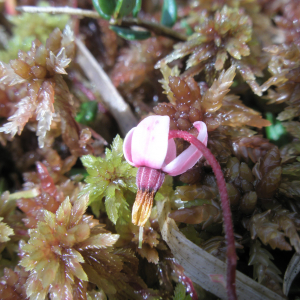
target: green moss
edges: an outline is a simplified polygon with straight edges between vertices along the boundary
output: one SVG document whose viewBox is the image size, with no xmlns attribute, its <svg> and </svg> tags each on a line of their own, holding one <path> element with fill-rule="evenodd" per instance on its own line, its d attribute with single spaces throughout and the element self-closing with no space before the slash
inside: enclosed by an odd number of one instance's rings
<svg viewBox="0 0 300 300">
<path fill-rule="evenodd" d="M 129 165 L 123 158 L 123 140 L 117 135 L 112 144 L 111 149 L 112 150 L 106 149 L 105 154 L 106 155 L 104 159 L 100 157 L 95 157 L 92 155 L 86 155 L 81 158 L 83 165 L 87 168 L 88 175 L 85 180 L 87 184 L 82 193 L 89 193 L 89 202 L 95 215 L 99 216 L 99 210 L 103 210 L 104 208 L 102 204 L 102 198 L 105 198 L 105 209 L 110 220 L 115 224 L 120 216 L 123 216 L 126 220 L 130 214 L 130 210 L 128 208 L 128 204 L 124 196 L 124 192 L 128 190 L 136 193 L 136 173 L 137 169 Z"/>
<path fill-rule="evenodd" d="M 65 27 L 69 19 L 69 15 L 54 15 L 43 13 L 33 15 L 29 13 L 25 13 L 18 15 L 14 16 L 10 16 L 9 20 L 14 26 L 12 30 L 14 35 L 9 39 L 7 44 L 3 45 L 5 50 L 0 51 L 0 61 L 7 63 L 12 59 L 16 59 L 18 55 L 19 49 L 26 52 L 30 50 L 31 44 L 33 40 L 38 39 L 44 44 L 52 31 L 56 28 L 63 30 Z M 39 6 L 48 6 L 47 2 L 41 2 Z"/>
</svg>

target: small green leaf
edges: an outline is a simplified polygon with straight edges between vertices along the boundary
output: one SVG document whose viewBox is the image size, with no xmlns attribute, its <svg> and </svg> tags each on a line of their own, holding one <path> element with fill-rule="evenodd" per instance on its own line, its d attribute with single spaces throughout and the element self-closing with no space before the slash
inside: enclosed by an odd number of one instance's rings
<svg viewBox="0 0 300 300">
<path fill-rule="evenodd" d="M 87 168 L 91 168 L 91 171 L 95 170 L 95 173 L 91 174 L 90 173 L 89 171 L 90 176 L 91 175 L 97 176 L 96 175 L 98 174 L 95 165 L 96 167 L 97 162 L 97 158 L 92 155 L 85 155 L 81 157 L 82 164 Z"/>
<path fill-rule="evenodd" d="M 286 131 L 284 127 L 279 120 L 276 120 L 273 114 L 269 112 L 265 114 L 267 115 L 266 116 L 267 120 L 271 122 L 273 124 L 267 127 L 266 128 L 266 134 L 268 139 L 274 142 L 277 142 L 277 144 L 285 144 L 287 135 Z"/>
<path fill-rule="evenodd" d="M 141 5 L 142 1 L 140 0 L 136 0 L 136 3 L 132 13 L 134 18 L 135 17 L 136 17 L 138 13 L 141 9 Z"/>
<path fill-rule="evenodd" d="M 186 30 L 186 35 L 188 35 L 188 36 L 193 34 L 193 30 L 189 24 L 188 24 L 186 20 L 183 19 L 182 21 L 181 19 L 180 26 Z"/>
<path fill-rule="evenodd" d="M 98 108 L 98 102 L 96 101 L 89 101 L 81 104 L 79 113 L 76 115 L 75 120 L 80 123 L 86 125 L 87 125 L 93 121 L 95 120 L 97 114 Z"/>
<path fill-rule="evenodd" d="M 176 286 L 174 293 L 174 295 L 173 300 L 184 300 L 186 293 L 186 288 L 182 283 L 178 283 Z"/>
<path fill-rule="evenodd" d="M 92 203 L 91 203 L 90 207 L 91 207 L 92 212 L 98 219 L 100 215 L 100 211 L 103 210 L 104 210 L 104 203 L 101 201 L 96 201 Z"/>
<path fill-rule="evenodd" d="M 120 203 L 117 203 L 115 195 L 116 186 L 114 185 L 109 185 L 105 193 L 106 193 L 105 206 L 107 214 L 110 220 L 111 220 L 115 225 L 118 218 L 118 212 L 120 205 Z"/>
<path fill-rule="evenodd" d="M 177 7 L 176 0 L 164 0 L 162 11 L 161 24 L 168 27 L 172 27 L 175 23 L 177 19 Z"/>
<path fill-rule="evenodd" d="M 121 37 L 127 40 L 143 40 L 148 38 L 151 37 L 151 33 L 148 31 L 138 31 L 127 28 L 117 26 L 113 26 L 113 25 L 109 27 L 114 31 Z"/>
<path fill-rule="evenodd" d="M 93 5 L 94 7 L 101 17 L 109 21 L 114 12 L 116 8 L 116 0 L 92 0 Z"/>
<path fill-rule="evenodd" d="M 114 12 L 114 17 L 116 18 L 125 16 L 133 12 L 134 9 L 136 5 L 136 0 L 118 0 L 115 11 Z"/>
<path fill-rule="evenodd" d="M 120 136 L 118 134 L 114 139 L 112 145 L 111 144 L 112 155 L 111 159 L 116 159 L 118 157 L 123 157 L 123 142 Z"/>
</svg>

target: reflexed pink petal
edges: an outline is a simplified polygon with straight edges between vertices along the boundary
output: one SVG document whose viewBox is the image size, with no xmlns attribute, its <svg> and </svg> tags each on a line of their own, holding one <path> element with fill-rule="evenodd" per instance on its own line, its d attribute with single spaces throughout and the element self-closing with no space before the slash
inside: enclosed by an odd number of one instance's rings
<svg viewBox="0 0 300 300">
<path fill-rule="evenodd" d="M 183 173 L 194 166 L 198 160 L 202 157 L 202 153 L 195 146 L 191 145 L 172 161 L 169 164 L 162 168 L 162 170 L 172 176 L 176 176 Z M 197 139 L 204 143 L 206 146 L 207 144 L 207 128 L 204 122 L 199 121 L 194 123 L 194 126 L 199 132 Z"/>
<path fill-rule="evenodd" d="M 132 160 L 133 163 L 136 167 L 145 166 L 155 169 L 161 169 L 162 166 L 166 157 L 168 146 L 168 142 L 169 126 L 170 120 L 168 116 L 149 116 L 139 123 L 135 129 L 132 138 L 131 150 Z"/>
<path fill-rule="evenodd" d="M 170 163 L 170 162 L 176 158 L 176 145 L 174 139 L 170 139 L 169 141 L 168 139 L 168 148 L 165 160 L 163 166 L 163 167 Z"/>
<path fill-rule="evenodd" d="M 137 127 L 134 127 L 128 132 L 124 140 L 123 146 L 123 150 L 124 156 L 127 162 L 132 165 L 134 166 L 134 163 L 132 161 L 132 152 L 131 154 L 132 139 L 133 133 L 136 128 Z"/>
<path fill-rule="evenodd" d="M 193 125 L 198 131 L 199 133 L 197 137 L 197 139 L 201 141 L 206 147 L 207 145 L 207 141 L 208 137 L 206 124 L 204 122 L 198 121 L 196 122 L 194 122 Z"/>
</svg>

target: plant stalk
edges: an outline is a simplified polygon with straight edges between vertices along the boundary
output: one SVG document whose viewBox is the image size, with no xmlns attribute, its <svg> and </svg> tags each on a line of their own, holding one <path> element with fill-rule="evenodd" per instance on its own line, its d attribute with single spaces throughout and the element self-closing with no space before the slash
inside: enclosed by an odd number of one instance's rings
<svg viewBox="0 0 300 300">
<path fill-rule="evenodd" d="M 111 19 L 110 22 L 111 25 L 115 25 L 127 27 L 134 26 L 138 26 L 149 30 L 155 34 L 160 36 L 164 36 L 173 39 L 177 41 L 183 41 L 187 40 L 187 36 L 171 29 L 171 28 L 164 26 L 159 23 L 153 22 L 148 21 L 137 18 L 125 17 L 121 19 Z M 80 17 L 87 17 L 97 19 L 101 18 L 99 14 L 95 11 L 69 7 L 46 7 L 24 6 L 15 7 L 18 12 L 37 13 L 63 14 L 74 15 Z"/>
<path fill-rule="evenodd" d="M 174 138 L 181 138 L 189 142 L 199 149 L 207 160 L 211 166 L 215 174 L 219 190 L 220 195 L 223 214 L 224 225 L 226 242 L 227 242 L 227 286 L 226 284 L 228 299 L 231 300 L 237 300 L 235 279 L 236 275 L 236 270 L 237 258 L 235 248 L 235 244 L 233 226 L 231 213 L 229 200 L 226 185 L 222 171 L 220 165 L 214 156 L 206 146 L 200 141 L 192 135 L 185 131 L 173 130 L 169 131 L 169 139 Z"/>
<path fill-rule="evenodd" d="M 185 41 L 187 40 L 187 36 L 171 29 L 171 28 L 161 25 L 160 23 L 152 22 L 136 18 L 123 17 L 120 21 L 120 23 L 117 22 L 120 20 L 116 20 L 116 24 L 114 25 L 130 27 L 131 26 L 137 26 L 142 27 L 149 30 L 155 34 L 159 36 L 164 36 L 172 39 L 178 41 Z"/>
</svg>

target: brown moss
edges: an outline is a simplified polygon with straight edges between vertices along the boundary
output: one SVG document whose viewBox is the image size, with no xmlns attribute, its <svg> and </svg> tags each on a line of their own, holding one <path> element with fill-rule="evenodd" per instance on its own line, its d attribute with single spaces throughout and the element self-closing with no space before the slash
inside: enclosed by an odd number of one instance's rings
<svg viewBox="0 0 300 300">
<path fill-rule="evenodd" d="M 0 298 L 4 300 L 16 299 L 17 300 L 29 299 L 26 294 L 25 283 L 28 277 L 29 273 L 25 271 L 23 267 L 17 266 L 14 270 L 6 268 L 4 268 L 4 275 L 1 279 L 0 282 Z"/>
<path fill-rule="evenodd" d="M 253 265 L 253 278 L 263 285 L 267 286 L 270 289 L 279 294 L 283 296 L 281 285 L 282 279 L 280 276 L 281 272 L 280 271 L 271 260 L 274 259 L 271 253 L 267 249 L 263 248 L 258 240 L 256 240 L 251 244 L 250 251 L 249 265 Z"/>
<path fill-rule="evenodd" d="M 254 277 L 261 284 L 282 295 L 280 273 L 272 261 L 272 255 L 281 256 L 286 249 L 300 251 L 299 231 L 300 227 L 299 134 L 299 90 L 299 6 L 297 0 L 241 0 L 199 0 L 192 3 L 180 3 L 177 22 L 172 29 L 182 33 L 193 32 L 186 42 L 176 44 L 173 53 L 169 52 L 173 42 L 165 38 L 153 37 L 145 41 L 123 42 L 110 30 L 108 21 L 88 21 L 89 26 L 98 23 L 92 36 L 86 37 L 87 47 L 98 49 L 99 60 L 110 74 L 111 78 L 139 117 L 152 112 L 152 105 L 156 114 L 170 116 L 172 129 L 186 130 L 197 136 L 193 123 L 202 120 L 208 127 L 208 147 L 221 165 L 231 206 L 235 233 L 235 237 L 246 249 L 240 257 L 240 266 L 247 264 L 253 265 Z M 178 275 L 186 284 L 188 280 L 180 267 L 176 268 L 170 251 L 160 235 L 155 206 L 144 230 L 142 248 L 138 248 L 140 230 L 129 221 L 133 192 L 116 192 L 118 203 L 104 207 L 102 196 L 123 183 L 111 179 L 111 189 L 102 188 L 93 178 L 108 175 L 105 160 L 90 160 L 88 168 L 91 173 L 88 178 L 91 200 L 97 200 L 97 205 L 93 206 L 97 219 L 85 214 L 87 199 L 78 199 L 81 184 L 73 182 L 67 173 L 74 165 L 78 157 L 91 151 L 91 132 L 78 126 L 74 119 L 77 103 L 68 90 L 75 81 L 86 81 L 75 67 L 70 81 L 65 81 L 63 75 L 74 53 L 74 44 L 69 34 L 55 30 L 44 46 L 36 40 L 28 53 L 20 52 L 18 58 L 7 65 L 1 64 L 0 116 L 9 119 L 4 128 L 11 133 L 19 133 L 27 126 L 22 135 L 6 146 L 15 163 L 18 175 L 22 175 L 25 182 L 23 190 L 36 189 L 40 192 L 36 197 L 18 199 L 16 210 L 14 201 L 9 202 L 9 192 L 1 194 L 0 217 L 14 232 L 13 236 L 2 223 L 4 241 L 1 246 L 2 263 L 16 264 L 16 242 L 23 238 L 19 251 L 21 262 L 27 268 L 6 269 L 0 285 L 0 298 L 13 299 L 41 296 L 51 299 L 68 296 L 74 299 L 112 298 L 116 299 L 171 298 Z M 226 261 L 226 245 L 222 230 L 222 211 L 219 204 L 219 194 L 211 168 L 203 157 L 194 167 L 180 176 L 179 180 L 190 185 L 178 186 L 178 178 L 157 196 L 159 200 L 166 196 L 170 199 L 173 211 L 169 216 L 179 223 L 180 230 L 192 241 L 221 260 Z M 279 149 L 264 137 L 262 128 L 270 124 L 260 116 L 268 111 L 277 114 L 289 134 L 290 142 Z M 160 60 L 164 96 L 157 81 L 160 73 L 152 68 Z M 176 141 L 178 153 L 188 147 L 187 143 Z M 35 137 L 30 131 L 35 131 L 43 148 L 36 150 Z M 94 100 L 98 95 L 86 93 L 81 101 Z M 80 32 L 90 34 L 95 28 L 83 29 L 83 20 L 80 24 Z M 0 140 L 3 145 L 11 138 L 1 132 Z M 260 96 L 262 92 L 267 92 L 269 107 Z M 78 1 L 79 7 L 91 8 L 91 4 Z M 13 188 L 21 189 L 21 181 L 16 179 Z M 286 266 L 279 260 L 275 260 L 282 272 Z M 110 232 L 98 223 L 107 223 Z M 134 180 L 130 177 L 130 188 L 134 189 Z M 36 161 L 39 171 L 32 172 Z M 153 4 L 143 4 L 143 9 L 148 8 Z M 105 123 L 106 131 L 114 131 Z M 150 18 L 142 11 L 140 17 Z M 243 248 L 236 242 L 236 249 Z M 112 213 L 116 216 L 112 224 Z M 148 289 L 147 285 L 159 290 Z M 250 258 L 246 256 L 250 248 Z"/>
<path fill-rule="evenodd" d="M 166 50 L 172 44 L 169 40 L 162 37 L 154 37 L 143 41 L 135 41 L 131 43 L 129 48 L 123 49 L 122 53 L 119 57 L 117 62 L 112 70 L 111 75 L 111 79 L 115 86 L 121 89 L 125 94 L 131 92 L 138 87 L 145 81 L 147 77 L 151 76 L 155 64 L 164 54 Z"/>
<path fill-rule="evenodd" d="M 173 219 L 177 222 L 180 222 L 188 224 L 199 224 L 201 223 L 209 220 L 213 222 L 219 222 L 221 221 L 220 214 L 220 208 L 210 204 L 204 204 L 202 205 L 189 208 L 185 208 L 180 210 L 178 210 L 169 214 L 169 217 Z"/>
<path fill-rule="evenodd" d="M 193 122 L 197 121 L 201 121 L 205 122 L 209 132 L 221 126 L 231 126 L 233 127 L 246 125 L 259 127 L 259 128 L 270 125 L 268 121 L 262 119 L 258 113 L 251 109 L 246 107 L 236 96 L 230 95 L 225 95 L 229 92 L 229 88 L 235 75 L 235 67 L 231 67 L 227 71 L 223 71 L 220 75 L 218 79 L 214 81 L 213 85 L 203 93 L 194 79 L 171 76 L 163 81 L 164 86 L 171 103 L 165 103 L 159 104 L 154 108 L 154 112 L 159 115 L 168 115 L 171 120 L 170 128 L 188 131 L 193 134 L 197 134 L 197 132 L 193 127 Z M 168 81 L 169 91 L 166 86 L 166 81 Z M 167 73 L 167 70 L 162 71 Z"/>
<path fill-rule="evenodd" d="M 293 213 L 277 204 L 277 206 L 273 209 L 271 209 L 263 213 L 253 215 L 250 220 L 249 227 L 251 233 L 252 239 L 259 237 L 262 242 L 266 245 L 269 244 L 273 249 L 278 248 L 282 250 L 291 250 L 293 246 L 298 253 L 300 250 L 300 239 L 297 231 L 299 227 L 299 218 L 296 213 Z M 290 244 L 286 241 L 285 237 L 289 238 Z"/>
<path fill-rule="evenodd" d="M 281 174 L 282 170 L 281 163 L 280 153 L 277 147 L 273 147 L 273 148 L 269 150 L 263 158 L 255 165 L 253 169 L 253 173 L 256 178 L 255 187 L 258 197 L 263 199 L 268 198 L 272 198 L 279 187 L 281 180 Z"/>
<path fill-rule="evenodd" d="M 0 72 L 1 82 L 5 85 L 10 86 L 20 84 L 24 84 L 16 87 L 22 88 L 25 84 L 27 88 L 27 94 L 21 99 L 17 105 L 18 109 L 14 114 L 9 117 L 9 122 L 4 125 L 0 130 L 9 133 L 13 136 L 17 133 L 21 134 L 25 125 L 33 117 L 37 120 L 36 133 L 38 137 L 40 147 L 44 147 L 47 133 L 51 128 L 55 111 L 60 116 L 61 126 L 61 131 L 65 142 L 69 147 L 72 153 L 77 155 L 91 151 L 90 145 L 79 145 L 80 135 L 80 129 L 74 118 L 75 111 L 74 110 L 72 97 L 66 84 L 61 75 L 66 73 L 65 69 L 70 63 L 75 51 L 74 37 L 70 27 L 66 27 L 63 33 L 57 28 L 51 33 L 44 46 L 40 41 L 36 40 L 32 43 L 32 47 L 28 53 L 20 51 L 16 60 L 12 60 L 9 65 L 1 63 L 0 68 Z"/>
<path fill-rule="evenodd" d="M 204 70 L 206 77 L 206 81 L 210 86 L 225 66 L 235 65 L 241 76 L 249 85 L 255 94 L 261 95 L 262 91 L 256 80 L 256 76 L 260 77 L 263 76 L 263 69 L 267 66 L 267 61 L 258 45 L 260 43 L 266 46 L 271 45 L 271 38 L 272 26 L 270 20 L 263 15 L 256 16 L 261 7 L 255 3 L 249 3 L 237 1 L 233 3 L 230 1 L 222 6 L 218 0 L 217 3 L 209 3 L 209 9 L 204 8 L 208 5 L 200 3 L 185 21 L 195 32 L 189 37 L 187 42 L 179 43 L 174 46 L 174 51 L 156 65 L 156 68 L 165 66 L 166 64 L 189 55 L 186 64 L 186 69 L 185 76 L 191 77 L 200 73 Z M 254 21 L 253 25 L 252 17 Z"/>
<path fill-rule="evenodd" d="M 118 48 L 117 37 L 116 33 L 109 28 L 109 23 L 108 21 L 103 19 L 99 19 L 98 22 L 101 32 L 101 40 L 103 44 L 104 48 L 104 52 L 103 50 L 102 53 L 104 57 L 104 62 L 106 66 L 111 67 L 115 64 L 117 53 Z"/>
<path fill-rule="evenodd" d="M 202 248 L 206 251 L 224 262 L 226 261 L 226 245 L 225 238 L 221 236 L 216 236 L 214 237 L 209 239 L 203 243 L 201 244 L 201 248 Z M 242 248 L 244 247 L 237 242 L 236 241 L 235 246 L 238 249 L 244 249 Z"/>
</svg>

